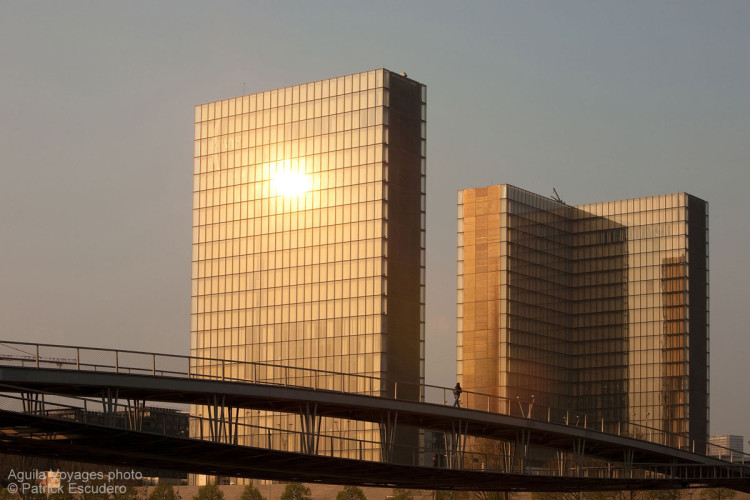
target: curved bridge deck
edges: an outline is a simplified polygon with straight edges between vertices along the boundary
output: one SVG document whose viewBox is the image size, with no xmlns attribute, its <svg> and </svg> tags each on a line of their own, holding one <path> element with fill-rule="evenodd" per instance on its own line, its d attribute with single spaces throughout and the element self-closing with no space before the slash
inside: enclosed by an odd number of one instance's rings
<svg viewBox="0 0 750 500">
<path fill-rule="evenodd" d="M 102 397 L 108 388 L 116 388 L 120 398 L 158 402 L 206 405 L 212 395 L 221 395 L 225 407 L 298 413 L 301 405 L 308 403 L 317 405 L 317 414 L 323 416 L 379 423 L 388 412 L 397 412 L 400 425 L 450 433 L 458 421 L 466 425 L 466 435 L 514 442 L 519 431 L 528 431 L 529 443 L 559 449 L 572 450 L 577 441 L 586 440 L 586 454 L 607 460 L 622 461 L 624 449 L 633 451 L 633 463 L 669 463 L 675 461 L 685 464 L 724 466 L 724 461 L 649 442 L 569 425 L 434 404 L 314 389 L 242 382 L 230 382 L 145 375 L 0 366 L 0 382 L 31 391 L 45 391 L 72 396 L 89 396 Z"/>
</svg>

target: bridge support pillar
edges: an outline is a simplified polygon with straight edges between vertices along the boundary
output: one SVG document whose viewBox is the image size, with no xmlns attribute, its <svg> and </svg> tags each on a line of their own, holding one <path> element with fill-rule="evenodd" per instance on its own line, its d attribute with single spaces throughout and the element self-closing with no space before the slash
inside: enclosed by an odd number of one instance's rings
<svg viewBox="0 0 750 500">
<path fill-rule="evenodd" d="M 452 429 L 450 433 L 445 435 L 445 444 L 447 459 L 447 467 L 454 469 L 463 469 L 466 443 L 466 436 L 468 428 L 468 422 L 459 420 L 452 423 Z"/>
<path fill-rule="evenodd" d="M 512 443 L 504 441 L 500 443 L 500 453 L 502 454 L 500 462 L 502 466 L 502 472 L 509 474 L 513 472 L 513 452 Z"/>
<path fill-rule="evenodd" d="M 21 393 L 23 412 L 29 414 L 44 414 L 44 394 L 30 392 L 28 393 Z"/>
<path fill-rule="evenodd" d="M 679 463 L 677 459 L 673 459 L 672 464 L 672 466 L 670 472 L 672 477 L 677 479 L 680 475 L 680 470 Z M 740 471 L 742 475 L 743 470 L 741 467 Z"/>
<path fill-rule="evenodd" d="M 530 438 L 530 430 L 522 430 L 516 433 L 516 441 L 514 449 L 514 459 L 519 465 L 519 471 L 522 475 L 525 473 L 528 459 L 528 455 Z"/>
<path fill-rule="evenodd" d="M 556 458 L 555 462 L 558 476 L 562 477 L 565 476 L 566 469 L 565 467 L 566 453 L 560 450 L 556 450 Z"/>
<path fill-rule="evenodd" d="M 225 442 L 231 444 L 237 444 L 238 438 L 238 426 L 239 408 L 226 407 L 224 395 L 219 396 L 215 394 L 208 398 L 207 410 L 209 430 L 209 440 L 216 442 Z"/>
<path fill-rule="evenodd" d="M 128 429 L 131 430 L 141 431 L 143 427 L 143 422 L 145 411 L 145 400 L 133 400 L 127 399 L 127 407 Z"/>
<path fill-rule="evenodd" d="M 577 477 L 582 477 L 584 470 L 584 463 L 585 443 L 585 439 L 576 439 L 573 444 L 574 450 L 573 449 L 574 455 L 575 472 Z"/>
<path fill-rule="evenodd" d="M 395 438 L 397 426 L 398 413 L 389 411 L 382 415 L 379 423 L 380 435 L 381 457 L 384 463 L 389 463 L 394 459 L 395 443 Z"/>
<path fill-rule="evenodd" d="M 300 408 L 301 433 L 300 440 L 300 448 L 302 453 L 311 454 L 317 454 L 320 434 L 321 419 L 317 412 L 317 404 L 307 403 Z"/>
<path fill-rule="evenodd" d="M 117 388 L 107 387 L 105 391 L 103 391 L 101 396 L 102 402 L 102 411 L 106 424 L 114 426 L 116 422 L 115 421 L 119 399 L 119 389 Z"/>
<path fill-rule="evenodd" d="M 624 476 L 626 478 L 632 478 L 632 469 L 634 458 L 634 450 L 629 448 L 624 450 L 624 458 L 623 462 Z"/>
</svg>

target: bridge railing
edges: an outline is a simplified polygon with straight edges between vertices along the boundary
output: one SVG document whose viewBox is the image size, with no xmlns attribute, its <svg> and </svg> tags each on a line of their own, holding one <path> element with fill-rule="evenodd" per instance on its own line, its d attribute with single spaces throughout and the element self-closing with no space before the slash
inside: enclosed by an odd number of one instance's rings
<svg viewBox="0 0 750 500">
<path fill-rule="evenodd" d="M 355 393 L 364 395 L 426 402 L 439 405 L 451 405 L 478 411 L 505 414 L 637 439 L 701 454 L 711 454 L 729 462 L 750 461 L 750 455 L 698 440 L 692 440 L 685 434 L 673 433 L 639 423 L 607 419 L 575 410 L 556 408 L 535 403 L 534 398 L 505 398 L 500 396 L 463 390 L 458 394 L 454 393 L 454 388 L 371 376 L 259 362 L 179 355 L 129 350 L 6 341 L 0 341 L 0 365 L 5 365 L 174 377 L 186 377 L 235 382 L 243 382 Z M 232 356 L 240 357 L 245 351 L 231 351 Z"/>
<path fill-rule="evenodd" d="M 309 443 L 310 434 L 296 429 L 281 429 L 245 423 L 235 419 L 191 414 L 163 408 L 91 398 L 65 396 L 46 391 L 31 394 L 6 392 L 20 389 L 0 384 L 0 410 L 21 414 L 140 432 L 164 436 L 309 455 L 384 463 L 385 452 L 380 441 L 352 438 L 350 434 L 324 429 L 315 435 L 312 448 Z M 413 446 L 395 443 L 391 455 L 395 464 L 487 472 L 559 477 L 578 477 L 608 479 L 659 479 L 672 478 L 694 480 L 707 480 L 719 478 L 748 478 L 748 468 L 741 463 L 718 466 L 672 463 L 645 463 L 627 464 L 594 460 L 584 464 L 571 453 L 558 455 L 556 459 L 524 459 L 514 452 L 513 447 L 483 439 L 469 447 L 469 451 L 447 450 L 441 446 Z M 32 426 L 20 432 L 33 440 L 35 431 L 45 438 L 49 438 L 47 431 Z"/>
</svg>

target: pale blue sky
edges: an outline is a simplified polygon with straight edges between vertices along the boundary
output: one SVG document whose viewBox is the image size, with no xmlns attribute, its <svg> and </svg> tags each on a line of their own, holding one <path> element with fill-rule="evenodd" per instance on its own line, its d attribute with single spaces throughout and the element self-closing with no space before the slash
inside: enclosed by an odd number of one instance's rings
<svg viewBox="0 0 750 500">
<path fill-rule="evenodd" d="M 553 185 L 570 205 L 685 190 L 710 202 L 711 250 L 711 432 L 750 435 L 750 335 L 747 327 L 750 227 L 750 1 L 667 1 L 369 2 L 5 2 L 0 7 L 0 326 L 1 338 L 183 352 L 188 351 L 193 106 L 202 102 L 382 67 L 401 72 L 428 85 L 428 270 L 427 379 L 432 383 L 452 384 L 455 352 L 455 190 L 505 182 L 550 196 Z"/>
</svg>

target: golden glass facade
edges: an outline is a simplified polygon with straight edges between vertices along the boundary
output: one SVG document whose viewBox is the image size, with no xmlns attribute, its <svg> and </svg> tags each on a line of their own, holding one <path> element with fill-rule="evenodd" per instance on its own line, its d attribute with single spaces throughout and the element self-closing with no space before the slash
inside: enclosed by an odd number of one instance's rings
<svg viewBox="0 0 750 500">
<path fill-rule="evenodd" d="M 421 383 L 424 374 L 425 156 L 425 86 L 403 76 L 381 69 L 195 106 L 195 127 L 191 331 L 191 355 L 233 361 L 251 361 L 365 375 Z M 378 431 L 371 425 L 346 421 L 322 423 L 325 432 L 377 441 Z M 246 412 L 242 423 L 285 429 L 298 427 L 299 416 Z M 260 367 L 253 377 L 281 382 L 278 370 Z M 227 376 L 249 379 L 245 365 L 229 365 Z M 216 374 L 219 367 L 201 362 L 194 368 L 197 374 Z M 300 443 L 270 443 L 279 448 L 296 449 Z M 342 389 L 324 378 L 317 387 Z M 309 385 L 310 379 L 290 381 Z"/>
<path fill-rule="evenodd" d="M 538 404 L 581 412 L 611 422 L 629 422 L 680 435 L 669 442 L 675 446 L 687 446 L 688 440 L 705 441 L 708 433 L 708 295 L 707 202 L 683 193 L 572 207 L 509 185 L 460 190 L 458 200 L 457 375 L 465 389 L 498 396 L 510 401 L 532 401 Z M 522 406 L 496 402 L 495 412 L 523 412 Z"/>
</svg>

